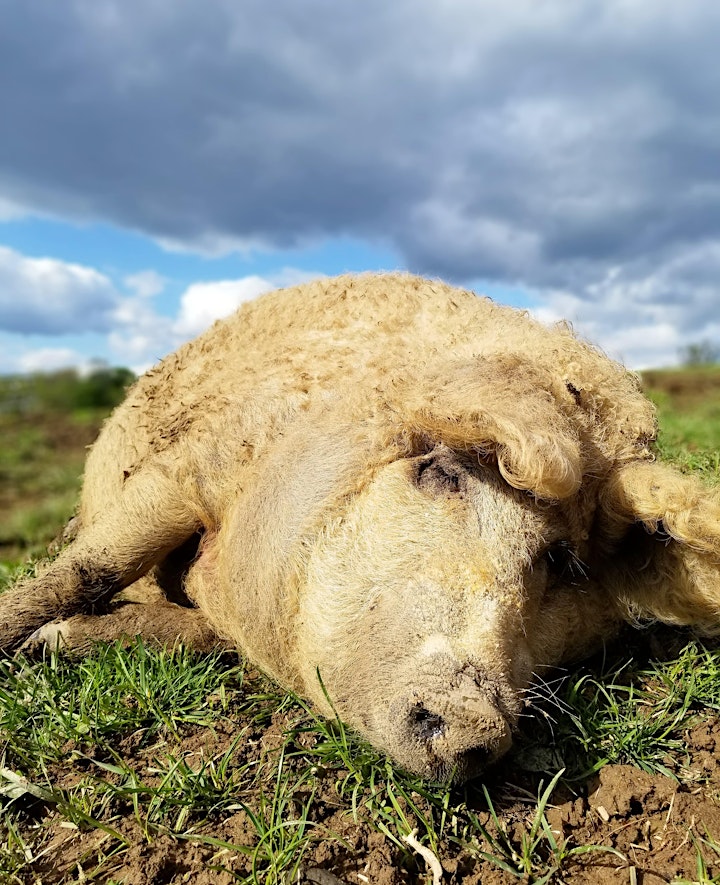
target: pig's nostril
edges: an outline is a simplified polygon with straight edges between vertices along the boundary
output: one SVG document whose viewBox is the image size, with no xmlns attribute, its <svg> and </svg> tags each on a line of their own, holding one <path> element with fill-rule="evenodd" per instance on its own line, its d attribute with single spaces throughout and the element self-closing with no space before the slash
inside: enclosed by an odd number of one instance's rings
<svg viewBox="0 0 720 885">
<path fill-rule="evenodd" d="M 410 715 L 411 727 L 414 734 L 419 738 L 423 740 L 432 740 L 442 735 L 445 730 L 445 722 L 443 718 L 437 714 L 429 712 L 424 706 L 419 705 L 413 708 Z"/>
<path fill-rule="evenodd" d="M 464 761 L 464 770 L 463 774 L 465 778 L 473 777 L 485 770 L 492 761 L 494 761 L 494 756 L 487 747 L 476 747 L 466 753 Z"/>
</svg>

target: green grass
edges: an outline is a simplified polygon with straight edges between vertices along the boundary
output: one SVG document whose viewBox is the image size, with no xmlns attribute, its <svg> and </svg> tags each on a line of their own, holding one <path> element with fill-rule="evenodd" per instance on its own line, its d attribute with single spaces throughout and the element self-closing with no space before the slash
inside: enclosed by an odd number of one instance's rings
<svg viewBox="0 0 720 885">
<path fill-rule="evenodd" d="M 0 730 L 6 737 L 4 748 L 6 763 L 22 767 L 24 771 L 34 771 L 64 758 L 68 742 L 101 743 L 107 735 L 121 734 L 142 729 L 146 736 L 160 729 L 175 735 L 182 724 L 208 724 L 225 708 L 228 680 L 241 681 L 242 671 L 236 667 L 219 674 L 215 657 L 196 659 L 185 649 L 154 653 L 138 643 L 132 655 L 118 645 L 101 646 L 95 655 L 73 662 L 55 654 L 36 667 L 21 657 L 0 661 Z"/>
<path fill-rule="evenodd" d="M 658 446 L 662 458 L 676 462 L 688 470 L 698 470 L 706 474 L 711 480 L 716 479 L 720 471 L 720 367 L 710 366 L 694 369 L 680 369 L 646 372 L 644 378 L 648 394 L 657 407 L 660 430 Z"/>
<path fill-rule="evenodd" d="M 476 816 L 471 814 L 475 830 L 490 850 L 478 850 L 478 855 L 511 875 L 538 885 L 544 885 L 573 858 L 596 852 L 603 852 L 616 856 L 622 863 L 626 860 L 622 854 L 614 849 L 599 845 L 583 845 L 570 847 L 553 833 L 545 812 L 554 790 L 565 771 L 560 770 L 538 796 L 537 805 L 531 819 L 517 836 L 511 836 L 507 825 L 497 813 L 487 788 L 483 785 L 483 791 L 494 829 L 484 826 Z"/>
<path fill-rule="evenodd" d="M 24 376 L 0 376 L 0 514 L 0 559 L 6 563 L 18 563 L 29 556 L 41 557 L 46 547 L 72 515 L 76 504 L 87 447 L 94 439 L 104 418 L 123 397 L 125 388 L 134 378 L 128 370 L 99 367 L 83 378 L 70 370 L 55 373 Z"/>
<path fill-rule="evenodd" d="M 0 832 L 0 882 L 31 882 L 63 832 L 88 837 L 62 881 L 121 882 L 124 861 L 140 844 L 150 846 L 161 840 L 205 851 L 205 867 L 249 885 L 296 882 L 320 842 L 331 852 L 354 850 L 343 819 L 382 833 L 412 881 L 430 881 L 423 862 L 404 840 L 412 831 L 433 854 L 486 862 L 518 883 L 561 883 L 566 872 L 593 856 L 612 868 L 626 862 L 605 845 L 560 838 L 549 824 L 549 810 L 558 790 L 573 796 L 587 778 L 609 763 L 629 764 L 696 784 L 700 775 L 687 769 L 686 732 L 699 718 L 720 713 L 720 653 L 690 638 L 670 660 L 655 660 L 640 633 L 624 655 L 595 659 L 534 692 L 534 719 L 528 719 L 508 767 L 460 790 L 419 780 L 400 769 L 337 720 L 320 720 L 298 699 L 283 692 L 229 656 L 198 657 L 182 649 L 157 651 L 141 644 L 99 646 L 94 654 L 78 662 L 49 653 L 43 661 L 0 660 L 0 795 L 4 808 Z M 56 468 L 48 425 L 41 421 L 36 429 L 19 429 L 0 457 L 0 475 L 24 489 L 14 500 L 32 498 L 27 508 L 18 505 L 2 532 L 24 540 L 26 545 L 1 548 L 0 587 L 34 568 L 25 559 L 61 527 L 78 485 L 79 461 L 69 458 Z M 660 410 L 662 454 L 713 483 L 719 480 L 720 402 L 711 371 L 702 398 L 687 397 L 676 377 L 657 379 L 651 393 Z M 697 868 L 675 882 L 720 883 L 717 834 L 693 834 Z M 525 812 L 508 814 L 511 793 L 522 796 Z M 503 779 L 511 769 L 525 786 L 511 786 Z"/>
<path fill-rule="evenodd" d="M 135 836 L 151 841 L 160 835 L 213 846 L 247 862 L 237 881 L 252 883 L 293 881 L 310 846 L 319 839 L 333 839 L 332 830 L 315 818 L 313 803 L 319 787 L 326 797 L 329 783 L 339 804 L 358 821 L 369 821 L 412 861 L 403 837 L 416 829 L 422 842 L 437 854 L 442 843 L 492 862 L 521 881 L 543 883 L 589 852 L 608 851 L 607 846 L 573 845 L 557 838 L 549 827 L 545 812 L 561 773 L 551 771 L 519 831 L 504 821 L 484 783 L 472 784 L 462 791 L 429 784 L 403 772 L 338 721 L 317 719 L 297 698 L 283 694 L 227 657 L 195 657 L 181 648 L 171 652 L 148 649 L 139 642 L 132 647 L 100 646 L 94 655 L 77 663 L 51 653 L 43 663 L 29 665 L 21 659 L 3 662 L 0 678 L 0 732 L 3 736 L 0 789 L 7 802 L 0 871 L 20 882 L 28 859 L 43 851 L 45 830 L 22 825 L 39 805 L 75 828 L 105 832 L 102 857 L 95 856 L 83 875 L 108 876 L 128 848 L 127 817 L 135 821 Z M 683 777 L 683 733 L 700 711 L 720 707 L 720 663 L 717 655 L 691 641 L 677 659 L 630 672 L 631 665 L 567 679 L 551 709 L 555 720 L 552 731 L 532 728 L 525 737 L 523 750 L 543 753 L 551 746 L 568 769 L 562 775 L 568 784 L 609 762 L 626 762 Z M 241 845 L 212 835 L 205 825 L 243 811 L 249 835 Z M 207 754 L 189 750 L 183 738 L 204 728 L 210 733 L 232 722 L 233 735 Z M 277 717 L 278 710 L 286 717 L 276 745 L 266 753 L 247 754 L 247 743 Z M 61 775 L 73 771 L 69 784 Z"/>
<path fill-rule="evenodd" d="M 720 712 L 720 656 L 716 650 L 703 647 L 699 640 L 690 640 L 671 661 L 663 662 L 652 660 L 644 666 L 631 656 L 611 663 L 601 660 L 594 668 L 592 661 L 565 678 L 560 688 L 547 693 L 548 699 L 543 708 L 549 718 L 534 728 L 533 740 L 521 749 L 521 760 L 526 757 L 532 768 L 533 752 L 554 749 L 553 762 L 566 770 L 566 778 L 573 781 L 583 780 L 607 764 L 632 764 L 650 773 L 658 773 L 674 777 L 682 770 L 685 752 L 684 731 L 700 712 Z M 674 760 L 673 768 L 668 767 L 668 759 Z"/>
</svg>

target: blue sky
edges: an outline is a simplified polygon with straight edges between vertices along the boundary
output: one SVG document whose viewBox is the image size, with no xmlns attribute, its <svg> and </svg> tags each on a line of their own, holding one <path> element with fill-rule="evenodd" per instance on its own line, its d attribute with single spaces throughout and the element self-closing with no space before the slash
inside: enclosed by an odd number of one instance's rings
<svg viewBox="0 0 720 885">
<path fill-rule="evenodd" d="M 720 341 L 720 65 L 716 48 L 720 7 L 712 0 L 659 7 L 648 0 L 516 0 L 511 4 L 474 0 L 344 3 L 243 0 L 65 0 L 61 3 L 2 4 L 0 63 L 0 373 L 87 364 L 95 358 L 143 369 L 212 321 L 265 289 L 348 270 L 403 269 L 447 279 L 531 311 L 548 322 L 567 317 L 583 333 L 634 368 L 675 363 L 682 347 L 700 340 Z"/>
<path fill-rule="evenodd" d="M 362 271 L 406 269 L 400 256 L 389 248 L 358 240 L 330 238 L 316 244 L 288 250 L 264 250 L 213 255 L 165 248 L 152 238 L 104 224 L 79 224 L 66 221 L 26 217 L 0 225 L 0 248 L 11 249 L 20 260 L 32 262 L 50 257 L 55 262 L 58 275 L 64 266 L 75 265 L 100 275 L 98 291 L 91 287 L 88 298 L 97 302 L 109 297 L 114 308 L 106 319 L 101 319 L 97 330 L 89 323 L 87 298 L 72 298 L 72 293 L 42 290 L 38 294 L 46 315 L 48 299 L 61 306 L 66 319 L 59 328 L 46 329 L 47 321 L 37 318 L 35 309 L 26 313 L 20 296 L 21 316 L 14 318 L 8 305 L 3 313 L 8 330 L 0 333 L 5 370 L 35 371 L 70 365 L 84 366 L 97 359 L 141 369 L 165 354 L 170 346 L 200 332 L 211 320 L 226 313 L 231 307 L 267 288 L 292 284 L 312 277 Z M 534 302 L 526 291 L 488 281 L 477 284 L 477 288 L 501 301 L 521 308 Z M 182 303 L 202 286 L 205 311 L 197 310 L 183 324 Z M 221 297 L 229 289 L 229 299 Z"/>
</svg>

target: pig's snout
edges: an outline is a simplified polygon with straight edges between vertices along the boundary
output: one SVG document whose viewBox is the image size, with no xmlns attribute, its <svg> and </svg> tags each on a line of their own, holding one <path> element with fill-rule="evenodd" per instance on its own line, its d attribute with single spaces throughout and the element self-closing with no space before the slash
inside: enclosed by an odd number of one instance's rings
<svg viewBox="0 0 720 885">
<path fill-rule="evenodd" d="M 396 739 L 402 750 L 394 754 L 409 768 L 427 777 L 440 780 L 466 780 L 476 775 L 504 754 L 512 744 L 511 725 L 500 710 L 491 693 L 465 670 L 455 674 L 449 685 L 439 686 L 434 678 L 424 681 L 422 690 L 396 699 L 390 706 L 390 717 Z"/>
</svg>

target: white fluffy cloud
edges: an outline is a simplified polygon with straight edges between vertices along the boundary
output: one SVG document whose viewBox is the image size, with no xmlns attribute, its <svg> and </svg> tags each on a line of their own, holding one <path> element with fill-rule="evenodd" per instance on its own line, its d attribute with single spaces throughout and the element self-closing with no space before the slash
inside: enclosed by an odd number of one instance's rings
<svg viewBox="0 0 720 885">
<path fill-rule="evenodd" d="M 532 313 L 547 322 L 569 319 L 581 334 L 601 346 L 612 356 L 635 368 L 669 365 L 678 361 L 684 347 L 703 340 L 720 341 L 720 243 L 700 242 L 677 250 L 657 265 L 645 258 L 612 267 L 596 282 L 578 286 L 576 291 L 551 288 L 536 291 L 538 305 Z"/>
<path fill-rule="evenodd" d="M 9 221 L 18 218 L 20 218 L 27 213 L 27 209 L 24 207 L 16 204 L 10 200 L 0 197 L 0 222 Z"/>
<path fill-rule="evenodd" d="M 114 327 L 107 339 L 116 361 L 122 362 L 137 371 L 142 371 L 184 342 L 200 334 L 216 320 L 228 316 L 242 304 L 267 291 L 283 286 L 294 285 L 317 275 L 287 267 L 266 278 L 254 275 L 228 280 L 198 282 L 191 285 L 180 296 L 178 311 L 174 317 L 159 314 L 150 300 L 139 295 L 121 300 L 113 313 Z"/>
<path fill-rule="evenodd" d="M 579 335 L 602 348 L 609 356 L 622 362 L 630 368 L 639 369 L 672 365 L 678 361 L 682 347 L 696 340 L 696 336 L 684 336 L 668 315 L 659 310 L 638 311 L 631 308 L 623 311 L 621 305 L 615 304 L 612 310 L 606 310 L 602 303 L 589 302 L 569 293 L 554 292 L 543 295 L 541 306 L 530 310 L 538 319 L 549 324 L 562 320 L 568 320 Z"/>
<path fill-rule="evenodd" d="M 108 336 L 108 344 L 114 356 L 114 362 L 128 366 L 136 371 L 144 370 L 167 354 L 176 344 L 176 339 L 173 333 L 173 319 L 157 312 L 151 301 L 143 295 L 122 299 L 117 306 L 113 316 L 113 326 Z"/>
<path fill-rule="evenodd" d="M 93 268 L 49 258 L 27 257 L 11 249 L 0 246 L 0 330 L 25 334 L 67 334 L 77 331 L 104 331 L 108 329 L 118 296 L 110 280 Z"/>
<path fill-rule="evenodd" d="M 273 283 L 261 277 L 253 275 L 239 279 L 210 282 L 202 282 L 191 285 L 181 296 L 179 315 L 174 327 L 177 335 L 183 338 L 194 337 L 211 325 L 214 321 L 230 314 L 243 303 L 256 297 L 260 294 L 274 288 Z"/>
<path fill-rule="evenodd" d="M 126 276 L 124 280 L 125 285 L 136 295 L 142 298 L 151 298 L 161 293 L 165 288 L 167 281 L 165 277 L 155 271 L 150 269 Z"/>
<path fill-rule="evenodd" d="M 153 270 L 146 270 L 126 276 L 122 282 L 131 295 L 121 294 L 108 277 L 93 268 L 52 259 L 27 257 L 11 249 L 0 247 L 0 372 L 51 371 L 69 366 L 85 369 L 94 355 L 142 371 L 187 340 L 201 333 L 215 321 L 228 315 L 245 302 L 268 290 L 297 283 L 317 275 L 291 268 L 282 269 L 267 278 L 253 275 L 232 279 L 192 283 L 179 297 L 175 313 L 163 312 L 154 298 L 167 287 L 168 280 Z M 87 346 L 96 349 L 84 355 L 77 345 L 88 336 L 92 337 Z"/>
<path fill-rule="evenodd" d="M 76 350 L 61 347 L 55 348 L 46 347 L 28 350 L 19 356 L 15 369 L 21 372 L 50 372 L 66 368 L 85 368 L 90 361 Z"/>
</svg>

